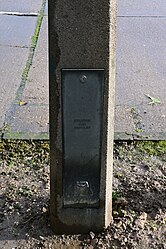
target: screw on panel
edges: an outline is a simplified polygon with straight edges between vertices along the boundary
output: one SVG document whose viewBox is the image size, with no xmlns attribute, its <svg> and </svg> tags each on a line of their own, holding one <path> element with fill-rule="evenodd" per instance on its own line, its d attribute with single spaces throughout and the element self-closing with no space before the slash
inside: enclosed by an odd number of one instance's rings
<svg viewBox="0 0 166 249">
<path fill-rule="evenodd" d="M 82 75 L 80 78 L 81 83 L 85 83 L 87 80 L 87 76 L 86 75 Z"/>
</svg>

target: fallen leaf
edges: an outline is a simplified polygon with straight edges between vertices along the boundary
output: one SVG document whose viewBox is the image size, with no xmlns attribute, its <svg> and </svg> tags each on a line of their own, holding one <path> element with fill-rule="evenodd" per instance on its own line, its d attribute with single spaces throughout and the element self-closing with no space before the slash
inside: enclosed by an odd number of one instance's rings
<svg viewBox="0 0 166 249">
<path fill-rule="evenodd" d="M 148 94 L 145 94 L 151 101 L 148 103 L 152 105 L 158 104 L 161 104 L 161 101 L 158 99 L 153 97 Z"/>
<path fill-rule="evenodd" d="M 22 106 L 26 105 L 28 103 L 24 101 L 19 101 L 19 105 Z"/>
</svg>

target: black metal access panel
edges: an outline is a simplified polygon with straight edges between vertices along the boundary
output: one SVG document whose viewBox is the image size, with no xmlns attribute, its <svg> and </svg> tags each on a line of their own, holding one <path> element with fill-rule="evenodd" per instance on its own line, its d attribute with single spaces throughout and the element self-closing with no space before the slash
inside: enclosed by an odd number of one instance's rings
<svg viewBox="0 0 166 249">
<path fill-rule="evenodd" d="M 62 113 L 63 153 L 63 207 L 74 207 L 78 208 L 89 207 L 99 207 L 100 180 L 101 162 L 101 132 L 103 101 L 104 69 L 62 69 Z"/>
</svg>

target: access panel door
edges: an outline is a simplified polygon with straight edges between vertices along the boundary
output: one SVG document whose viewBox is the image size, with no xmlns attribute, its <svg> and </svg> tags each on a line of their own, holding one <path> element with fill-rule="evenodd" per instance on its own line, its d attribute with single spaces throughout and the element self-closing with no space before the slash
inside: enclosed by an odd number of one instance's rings
<svg viewBox="0 0 166 249">
<path fill-rule="evenodd" d="M 103 98 L 104 70 L 101 69 L 97 70 L 84 70 L 62 69 L 62 103 L 63 147 L 63 201 L 64 207 L 74 207 L 78 208 L 87 207 L 99 207 L 100 178 L 101 164 L 100 166 L 101 156 L 101 141 Z"/>
</svg>

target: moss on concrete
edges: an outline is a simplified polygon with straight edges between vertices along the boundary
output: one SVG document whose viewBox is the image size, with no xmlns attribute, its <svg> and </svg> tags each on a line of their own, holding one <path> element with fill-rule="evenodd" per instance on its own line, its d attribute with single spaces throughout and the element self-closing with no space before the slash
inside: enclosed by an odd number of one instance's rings
<svg viewBox="0 0 166 249">
<path fill-rule="evenodd" d="M 17 92 L 16 99 L 15 103 L 16 102 L 17 104 L 19 99 L 20 100 L 28 75 L 30 68 L 31 64 L 32 66 L 32 62 L 34 54 L 34 53 L 37 43 L 39 35 L 40 29 L 42 22 L 44 14 L 45 4 L 46 4 L 46 0 L 43 0 L 41 9 L 38 17 L 36 26 L 34 35 L 32 36 L 30 50 L 29 55 L 27 60 L 26 65 L 23 71 L 22 76 L 22 80 L 19 88 Z"/>
<path fill-rule="evenodd" d="M 41 132 L 37 133 L 33 132 L 16 132 L 11 130 L 6 132 L 3 135 L 3 139 L 7 139 L 20 140 L 49 140 L 49 134 L 46 132 Z"/>
</svg>

